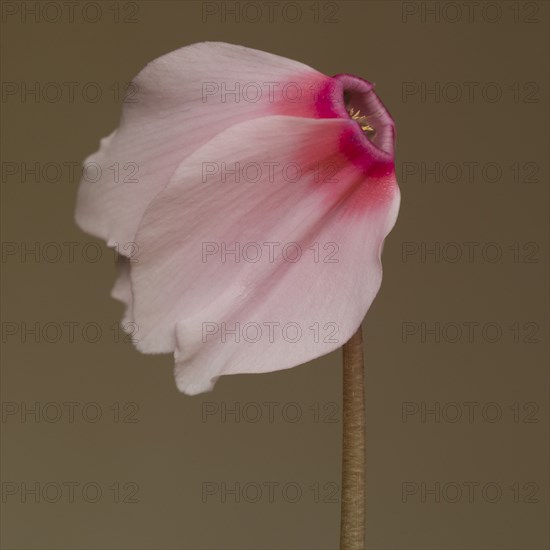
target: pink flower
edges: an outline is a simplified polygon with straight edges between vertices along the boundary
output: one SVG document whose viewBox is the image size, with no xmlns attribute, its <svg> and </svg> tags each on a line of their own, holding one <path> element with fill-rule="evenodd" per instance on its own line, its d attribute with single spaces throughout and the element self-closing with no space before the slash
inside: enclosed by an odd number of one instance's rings
<svg viewBox="0 0 550 550">
<path fill-rule="evenodd" d="M 396 221 L 400 197 L 394 170 L 394 123 L 369 82 L 351 75 L 326 76 L 298 62 L 241 46 L 206 42 L 184 47 L 149 63 L 135 79 L 135 101 L 125 103 L 119 128 L 101 142 L 100 149 L 84 161 L 100 175 L 92 181 L 84 177 L 79 189 L 75 219 L 81 228 L 131 256 L 114 287 L 113 295 L 127 305 L 125 320 L 137 324 L 137 348 L 144 353 L 175 353 L 175 379 L 180 390 L 191 395 L 212 389 L 219 375 L 268 372 L 293 367 L 330 352 L 344 344 L 358 328 L 380 287 L 382 275 L 380 258 L 383 242 Z"/>
</svg>

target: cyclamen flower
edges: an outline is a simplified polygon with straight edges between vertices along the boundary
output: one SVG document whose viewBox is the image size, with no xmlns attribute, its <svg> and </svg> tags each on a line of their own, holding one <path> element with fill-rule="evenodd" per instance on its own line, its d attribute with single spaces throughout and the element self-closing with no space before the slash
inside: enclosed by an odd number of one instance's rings
<svg viewBox="0 0 550 550">
<path fill-rule="evenodd" d="M 379 289 L 382 280 L 381 253 L 383 242 L 396 221 L 400 197 L 394 170 L 394 123 L 369 82 L 345 73 L 330 78 L 299 62 L 236 45 L 206 42 L 185 47 L 150 62 L 135 79 L 136 101 L 125 103 L 119 128 L 101 142 L 100 149 L 84 161 L 102 169 L 98 181 L 81 181 L 75 216 L 80 227 L 130 256 L 112 291 L 127 306 L 124 322 L 133 321 L 138 326 L 136 347 L 143 353 L 174 353 L 177 388 L 190 395 L 210 390 L 220 375 L 276 371 L 302 364 L 342 346 L 355 333 Z M 119 167 L 135 167 L 137 174 L 126 182 L 122 176 L 115 182 L 110 167 L 117 162 Z"/>
</svg>

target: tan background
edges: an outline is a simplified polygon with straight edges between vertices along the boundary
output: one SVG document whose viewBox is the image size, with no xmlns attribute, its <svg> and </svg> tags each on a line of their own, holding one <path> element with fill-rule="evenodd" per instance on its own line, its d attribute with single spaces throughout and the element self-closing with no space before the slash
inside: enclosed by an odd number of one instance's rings
<svg viewBox="0 0 550 550">
<path fill-rule="evenodd" d="M 548 549 L 548 305 L 548 3 L 480 2 L 470 20 L 464 2 L 300 2 L 301 16 L 275 1 L 273 22 L 268 21 L 266 6 L 260 22 L 235 21 L 231 14 L 203 17 L 200 3 L 181 1 L 136 2 L 100 2 L 100 20 L 88 1 L 78 4 L 71 23 L 65 7 L 56 23 L 54 10 L 36 20 L 20 3 L 3 2 L 2 79 L 20 91 L 2 98 L 2 186 L 3 294 L 2 543 L 4 549 L 334 549 L 338 547 L 339 505 L 332 493 L 340 475 L 340 369 L 338 352 L 285 373 L 223 378 L 211 394 L 190 398 L 176 392 L 170 356 L 142 356 L 112 332 L 123 310 L 108 294 L 115 275 L 112 257 L 101 243 L 102 258 L 95 263 L 82 260 L 82 249 L 97 241 L 79 231 L 72 222 L 77 178 L 68 174 L 21 178 L 23 166 L 80 162 L 117 123 L 121 105 L 112 95 L 151 59 L 186 44 L 206 40 L 229 41 L 295 58 L 327 74 L 350 72 L 375 82 L 398 127 L 397 163 L 403 197 L 400 218 L 384 249 L 384 286 L 366 320 L 368 467 L 368 548 L 383 550 Z M 76 97 L 49 102 L 20 94 L 22 85 L 77 82 Z M 453 181 L 452 164 L 440 181 L 419 172 L 436 164 L 477 162 L 489 171 Z M 41 330 L 63 329 L 58 343 L 38 342 L 31 333 L 22 343 L 21 330 L 38 322 Z M 77 243 L 73 263 L 65 251 L 59 260 L 47 262 L 42 255 L 65 242 Z M 441 96 L 401 93 L 423 83 L 441 85 Z M 97 82 L 104 95 L 93 104 L 80 93 L 87 82 Z M 85 323 L 96 323 L 103 330 L 96 344 L 88 342 L 81 332 Z M 439 343 L 429 334 L 401 335 L 439 323 L 444 332 Z M 203 412 L 236 406 L 241 406 L 240 418 L 218 412 L 202 418 Z M 414 252 L 436 242 L 443 248 L 439 258 Z M 503 173 L 496 182 L 485 163 L 494 163 Z M 465 93 L 473 86 L 475 94 L 453 102 L 457 88 Z M 20 252 L 38 242 L 38 259 Z M 421 410 L 440 406 L 439 422 Z M 477 243 L 473 259 L 467 257 L 466 241 Z M 463 322 L 479 323 L 470 339 Z M 219 491 L 203 499 L 204 484 Z M 265 403 L 276 402 L 271 423 Z M 497 86 L 503 94 L 497 101 L 488 96 Z M 240 503 L 229 490 L 240 483 Z M 491 253 L 500 248 L 503 257 L 491 263 Z M 457 323 L 465 332 L 452 343 Z M 66 323 L 77 323 L 72 341 Z M 457 243 L 464 256 L 453 263 Z M 496 329 L 503 331 L 497 342 L 490 342 Z M 456 403 L 464 414 L 455 423 Z M 439 503 L 430 491 L 439 485 Z M 291 422 L 298 407 L 303 416 Z M 73 419 L 66 402 L 74 402 Z M 257 487 L 265 491 L 253 502 Z M 457 485 L 463 492 L 454 503 Z M 464 10 L 460 17 L 450 3 Z M 270 502 L 268 484 L 275 488 Z"/>
</svg>

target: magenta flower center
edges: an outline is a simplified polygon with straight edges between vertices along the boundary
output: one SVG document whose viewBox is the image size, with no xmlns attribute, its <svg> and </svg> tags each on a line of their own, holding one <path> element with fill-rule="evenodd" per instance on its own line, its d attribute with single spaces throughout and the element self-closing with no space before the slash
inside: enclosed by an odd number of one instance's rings
<svg viewBox="0 0 550 550">
<path fill-rule="evenodd" d="M 355 145 L 360 145 L 371 158 L 383 162 L 393 162 L 395 131 L 393 119 L 375 92 L 373 84 L 356 76 L 345 74 L 338 74 L 331 78 L 326 85 L 320 92 L 316 104 L 318 115 L 322 118 L 347 118 L 356 122 L 356 134 Z"/>
</svg>

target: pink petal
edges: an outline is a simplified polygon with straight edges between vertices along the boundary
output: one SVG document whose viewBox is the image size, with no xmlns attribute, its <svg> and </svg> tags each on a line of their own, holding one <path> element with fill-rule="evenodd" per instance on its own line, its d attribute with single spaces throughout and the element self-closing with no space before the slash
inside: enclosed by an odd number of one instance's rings
<svg viewBox="0 0 550 550">
<path fill-rule="evenodd" d="M 289 368 L 321 356 L 343 345 L 357 329 L 379 289 L 382 275 L 380 257 L 383 241 L 395 222 L 400 198 L 391 155 L 375 148 L 351 119 L 315 119 L 275 116 L 243 122 L 222 132 L 182 162 L 167 185 L 147 208 L 136 237 L 140 252 L 131 274 L 134 298 L 133 317 L 139 328 L 139 350 L 150 353 L 175 351 L 177 385 L 182 392 L 194 394 L 211 389 L 216 379 L 223 374 L 266 372 Z M 223 263 L 221 253 L 204 254 L 224 243 L 228 248 L 241 247 L 240 262 L 228 253 Z M 229 173 L 240 162 L 240 182 Z M 229 332 L 240 325 L 240 341 Z M 259 325 L 263 333 L 257 342 L 254 332 Z M 255 164 L 261 167 L 257 181 Z M 302 172 L 296 180 L 296 165 Z M 292 342 L 300 329 L 302 337 Z M 248 322 L 247 334 L 241 331 Z M 260 248 L 260 258 L 253 262 Z M 302 255 L 295 261 L 298 249 Z"/>
<path fill-rule="evenodd" d="M 121 302 L 126 306 L 125 311 L 121 325 L 124 327 L 127 323 L 132 321 L 131 315 L 133 302 L 131 286 L 130 271 L 131 264 L 129 262 L 121 260 L 117 266 L 118 275 L 114 285 L 111 291 L 111 296 L 115 299 Z"/>
<path fill-rule="evenodd" d="M 185 47 L 158 58 L 146 66 L 134 80 L 134 95 L 125 103 L 119 129 L 101 141 L 100 150 L 87 158 L 77 200 L 76 219 L 82 229 L 109 242 L 113 246 L 132 242 L 144 210 L 156 194 L 165 186 L 173 172 L 183 159 L 224 129 L 236 123 L 268 114 L 285 114 L 308 117 L 315 116 L 315 93 L 330 79 L 305 65 L 268 53 L 230 44 L 207 42 Z M 241 92 L 236 96 L 230 92 L 237 89 Z M 298 99 L 296 89 L 302 93 Z"/>
</svg>

